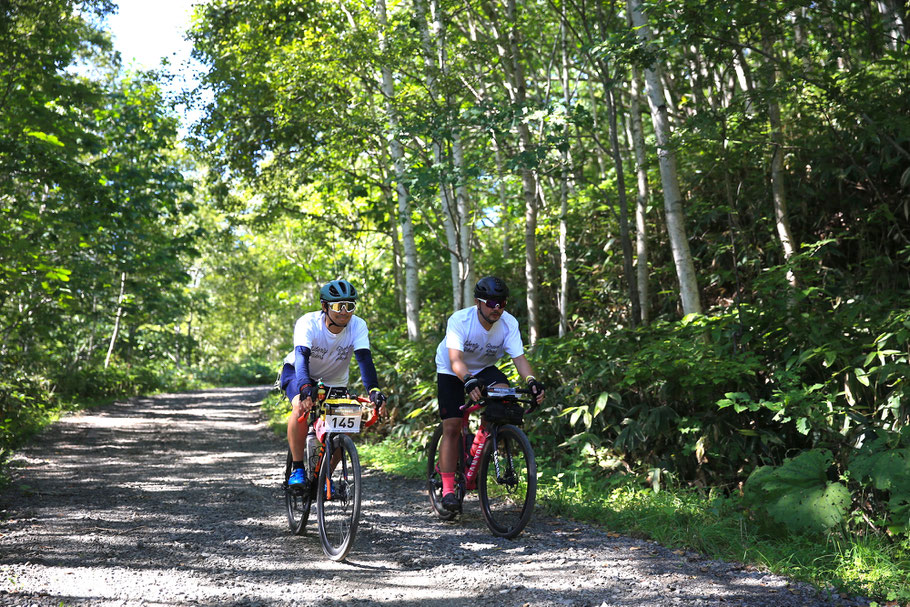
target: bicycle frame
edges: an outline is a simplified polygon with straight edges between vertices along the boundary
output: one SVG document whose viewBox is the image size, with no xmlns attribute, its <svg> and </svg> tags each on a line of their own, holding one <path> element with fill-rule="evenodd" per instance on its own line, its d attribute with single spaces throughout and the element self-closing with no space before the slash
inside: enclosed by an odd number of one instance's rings
<svg viewBox="0 0 910 607">
<path fill-rule="evenodd" d="M 319 397 L 311 411 L 297 419 L 299 423 L 312 423 L 317 444 L 307 456 L 307 484 L 290 488 L 286 482 L 290 473 L 292 455 L 288 452 L 285 476 L 285 499 L 291 531 L 298 535 L 303 533 L 312 503 L 316 502 L 319 533 L 324 552 L 332 560 L 343 560 L 353 545 L 359 519 L 361 495 L 361 472 L 355 444 L 348 435 L 361 432 L 378 421 L 379 411 L 368 399 L 339 391 L 328 398 L 321 389 Z M 367 407 L 371 407 L 368 418 L 364 419 Z"/>
<path fill-rule="evenodd" d="M 520 533 L 531 517 L 536 496 L 536 465 L 532 445 L 520 427 L 524 415 L 535 408 L 533 399 L 520 399 L 518 395 L 531 394 L 527 389 L 488 389 L 486 402 L 462 405 L 461 453 L 457 463 L 455 492 L 459 502 L 457 511 L 441 507 L 442 485 L 438 463 L 439 451 L 443 434 L 443 424 L 438 426 L 427 446 L 427 488 L 433 510 L 444 520 L 451 520 L 461 512 L 461 504 L 468 491 L 477 490 L 481 509 L 488 526 L 495 536 L 511 538 Z M 473 412 L 494 403 L 500 406 L 488 408 L 480 423 L 487 433 L 482 447 L 471 457 L 470 417 Z M 532 405 L 527 411 L 516 411 L 508 406 L 508 402 Z"/>
</svg>

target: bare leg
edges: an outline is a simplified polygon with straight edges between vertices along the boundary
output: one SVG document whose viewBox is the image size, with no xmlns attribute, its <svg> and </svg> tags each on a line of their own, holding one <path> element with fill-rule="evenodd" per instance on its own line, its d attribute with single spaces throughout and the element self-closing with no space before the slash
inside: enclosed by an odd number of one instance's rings
<svg viewBox="0 0 910 607">
<path fill-rule="evenodd" d="M 292 402 L 292 411 L 288 417 L 287 428 L 287 437 L 293 461 L 303 461 L 306 451 L 306 438 L 308 427 L 306 420 L 298 422 L 298 418 L 303 414 L 300 401 L 300 396 L 296 395 Z"/>
</svg>

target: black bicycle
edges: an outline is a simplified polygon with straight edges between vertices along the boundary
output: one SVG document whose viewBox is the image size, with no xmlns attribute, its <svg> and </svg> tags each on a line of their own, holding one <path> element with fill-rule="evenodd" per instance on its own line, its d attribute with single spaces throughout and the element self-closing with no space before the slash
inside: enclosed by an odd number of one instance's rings
<svg viewBox="0 0 910 607">
<path fill-rule="evenodd" d="M 283 485 L 289 526 L 294 535 L 303 535 L 314 499 L 317 507 L 317 519 L 321 543 L 325 554 L 332 560 L 339 561 L 345 558 L 353 545 L 359 521 L 361 500 L 361 470 L 358 453 L 350 436 L 375 423 L 378 418 L 378 410 L 368 399 L 350 396 L 346 393 L 318 400 L 309 415 L 314 427 L 308 439 L 307 456 L 305 460 L 307 484 L 290 486 L 288 482 L 292 469 L 292 454 L 288 451 Z"/>
<path fill-rule="evenodd" d="M 460 513 L 465 494 L 476 487 L 482 512 L 487 525 L 494 535 L 512 539 L 521 532 L 530 520 L 536 498 L 537 482 L 536 461 L 529 439 L 520 427 L 524 416 L 536 407 L 536 401 L 529 390 L 510 388 L 487 388 L 483 401 L 463 406 L 462 428 L 459 457 L 457 461 L 455 493 L 459 501 L 459 509 L 455 513 L 442 507 L 442 482 L 437 459 L 443 424 L 438 426 L 427 446 L 427 489 L 432 507 L 442 520 L 452 520 Z M 482 425 L 488 435 L 481 448 L 471 455 L 475 434 L 470 432 L 470 413 L 482 409 Z"/>
</svg>

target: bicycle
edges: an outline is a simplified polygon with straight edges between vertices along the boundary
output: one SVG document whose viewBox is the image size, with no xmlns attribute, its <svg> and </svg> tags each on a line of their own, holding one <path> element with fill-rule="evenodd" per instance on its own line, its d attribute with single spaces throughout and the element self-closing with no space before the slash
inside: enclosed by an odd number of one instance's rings
<svg viewBox="0 0 910 607">
<path fill-rule="evenodd" d="M 292 471 L 292 455 L 288 449 L 283 486 L 288 520 L 292 533 L 302 536 L 310 513 L 312 502 L 316 500 L 318 528 L 323 551 L 331 560 L 340 561 L 347 556 L 353 544 L 359 522 L 361 501 L 361 470 L 358 453 L 350 436 L 375 423 L 378 418 L 378 407 L 373 406 L 369 399 L 357 396 L 351 397 L 346 390 L 338 389 L 327 395 L 322 388 L 307 421 L 311 426 L 307 439 L 307 454 L 305 461 L 307 484 L 288 486 L 288 480 Z"/>
<path fill-rule="evenodd" d="M 459 502 L 459 509 L 454 512 L 447 510 L 441 505 L 442 493 L 442 480 L 438 468 L 437 455 L 442 434 L 442 423 L 438 426 L 427 446 L 427 488 L 431 504 L 438 516 L 444 520 L 452 520 L 461 512 L 465 494 L 476 487 L 483 516 L 487 525 L 494 535 L 506 538 L 514 538 L 521 532 L 530 520 L 536 498 L 537 482 L 536 461 L 529 439 L 519 426 L 523 423 L 523 416 L 536 408 L 536 401 L 529 390 L 512 388 L 487 388 L 484 400 L 478 403 L 469 403 L 463 406 L 460 452 L 456 467 L 455 492 Z M 470 432 L 470 414 L 482 408 L 482 426 L 489 433 L 480 448 L 471 452 L 476 436 Z M 531 405 L 527 410 L 523 408 L 524 403 Z M 524 400 L 520 395 L 529 395 Z"/>
</svg>

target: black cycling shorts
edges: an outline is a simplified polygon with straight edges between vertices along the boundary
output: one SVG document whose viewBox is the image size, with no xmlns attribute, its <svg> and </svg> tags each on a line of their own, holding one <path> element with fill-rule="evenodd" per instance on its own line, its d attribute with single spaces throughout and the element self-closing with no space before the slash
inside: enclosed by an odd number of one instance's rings
<svg viewBox="0 0 910 607">
<path fill-rule="evenodd" d="M 464 389 L 464 384 L 457 376 L 441 373 L 437 373 L 437 396 L 440 419 L 446 419 L 456 417 L 462 417 L 463 413 L 460 408 L 464 405 L 466 397 Z M 488 387 L 498 384 L 510 385 L 508 379 L 500 369 L 494 366 L 485 368 L 475 375 L 483 387 Z"/>
</svg>

